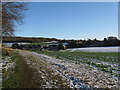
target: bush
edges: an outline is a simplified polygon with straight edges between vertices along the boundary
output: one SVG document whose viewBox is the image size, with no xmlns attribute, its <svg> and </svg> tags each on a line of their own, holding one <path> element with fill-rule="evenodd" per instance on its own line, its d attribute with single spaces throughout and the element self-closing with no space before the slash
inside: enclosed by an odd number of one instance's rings
<svg viewBox="0 0 120 90">
<path fill-rule="evenodd" d="M 8 56 L 13 54 L 11 53 L 13 52 L 12 49 L 8 48 L 2 48 L 2 55 Z"/>
<path fill-rule="evenodd" d="M 66 50 L 66 46 L 61 43 L 60 45 L 59 43 L 59 49 L 62 50 Z"/>
</svg>

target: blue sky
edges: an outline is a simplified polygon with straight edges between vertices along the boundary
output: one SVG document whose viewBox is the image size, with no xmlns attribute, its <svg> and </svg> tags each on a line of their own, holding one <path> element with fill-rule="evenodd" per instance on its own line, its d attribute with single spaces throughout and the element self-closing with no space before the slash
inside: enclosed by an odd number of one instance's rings
<svg viewBox="0 0 120 90">
<path fill-rule="evenodd" d="M 17 27 L 17 31 L 15 32 L 16 36 L 42 37 L 56 38 L 63 39 L 86 39 L 88 38 L 95 39 L 93 38 L 102 39 L 105 37 L 112 36 L 118 36 L 118 3 L 116 2 L 29 2 L 28 5 L 29 10 L 26 12 L 26 16 L 24 20 L 24 24 L 20 26 Z"/>
</svg>

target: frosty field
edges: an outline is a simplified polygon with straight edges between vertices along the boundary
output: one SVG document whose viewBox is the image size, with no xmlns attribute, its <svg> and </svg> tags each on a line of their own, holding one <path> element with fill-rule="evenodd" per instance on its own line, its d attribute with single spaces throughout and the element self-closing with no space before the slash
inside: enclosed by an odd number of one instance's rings
<svg viewBox="0 0 120 90">
<path fill-rule="evenodd" d="M 74 48 L 67 50 L 71 52 L 77 51 L 88 52 L 120 52 L 119 48 L 120 48 L 119 46 L 114 46 L 116 47 L 92 47 L 78 48 Z"/>
<path fill-rule="evenodd" d="M 52 88 L 57 87 L 55 88 L 64 87 L 70 88 L 74 87 L 79 88 L 85 88 L 81 90 L 119 90 L 120 83 L 119 85 L 118 79 L 120 76 L 119 70 L 119 66 L 118 53 L 110 53 L 84 52 L 78 52 L 58 51 L 35 51 L 17 50 L 17 49 L 12 51 L 8 55 L 8 53 L 6 55 L 6 51 L 9 52 L 11 50 L 8 49 L 4 50 L 3 54 L 5 54 L 3 58 L 4 62 L 3 63 L 3 69 L 2 73 L 3 83 L 3 87 L 32 87 L 30 88 L 35 87 L 44 88 L 44 87 L 48 88 Z M 9 67 L 12 65 L 14 67 Z"/>
<path fill-rule="evenodd" d="M 116 52 L 112 53 L 108 52 L 110 53 L 100 52 L 76 52 L 60 51 L 55 52 L 57 51 L 49 51 L 45 52 L 47 51 L 41 51 L 43 52 L 40 51 L 39 53 L 43 53 L 48 55 L 51 56 L 55 57 L 59 59 L 70 61 L 71 61 L 78 64 L 80 63 L 88 65 L 89 68 L 95 68 L 101 71 L 109 73 L 110 75 L 116 77 L 120 77 L 119 69 L 119 65 L 118 54 L 120 53 L 114 53 Z"/>
</svg>

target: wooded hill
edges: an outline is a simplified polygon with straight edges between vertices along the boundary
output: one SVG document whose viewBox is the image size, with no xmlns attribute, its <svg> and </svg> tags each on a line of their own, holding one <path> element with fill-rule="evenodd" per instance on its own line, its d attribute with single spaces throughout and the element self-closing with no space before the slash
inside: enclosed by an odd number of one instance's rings
<svg viewBox="0 0 120 90">
<path fill-rule="evenodd" d="M 27 42 L 34 43 L 39 42 L 43 42 L 56 41 L 61 41 L 61 40 L 54 38 L 50 38 L 36 37 L 23 37 L 9 36 L 3 36 L 3 42 Z"/>
</svg>

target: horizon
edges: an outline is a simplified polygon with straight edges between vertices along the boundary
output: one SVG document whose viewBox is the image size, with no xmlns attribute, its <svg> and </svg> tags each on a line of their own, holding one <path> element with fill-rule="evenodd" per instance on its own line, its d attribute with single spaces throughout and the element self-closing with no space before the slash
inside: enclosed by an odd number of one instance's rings
<svg viewBox="0 0 120 90">
<path fill-rule="evenodd" d="M 120 39 L 118 37 L 114 36 L 109 36 L 107 37 L 103 37 L 103 39 L 99 39 L 95 38 L 91 39 L 92 38 L 82 39 L 65 39 L 55 38 L 53 39 L 64 40 L 88 40 L 88 39 L 92 40 L 96 39 L 101 41 L 105 39 L 104 38 L 108 39 L 106 38 L 110 37 L 116 37 L 119 41 Z M 52 39 L 52 37 L 35 37 L 27 36 L 29 37 L 25 36 L 3 36 L 6 37 L 16 37 L 29 38 L 48 38 Z"/>
<path fill-rule="evenodd" d="M 81 39 L 85 39 L 85 40 L 89 38 L 91 39 L 95 39 L 102 40 L 110 36 L 113 36 L 118 38 L 118 21 L 117 23 L 118 17 L 118 3 L 116 2 L 29 2 L 28 4 L 28 8 L 31 8 L 24 14 L 27 14 L 24 20 L 25 23 L 22 25 L 17 27 L 17 31 L 15 33 L 16 36 L 27 37 L 43 37 L 48 38 L 67 39 L 65 40 L 72 39 L 78 40 Z"/>
</svg>

